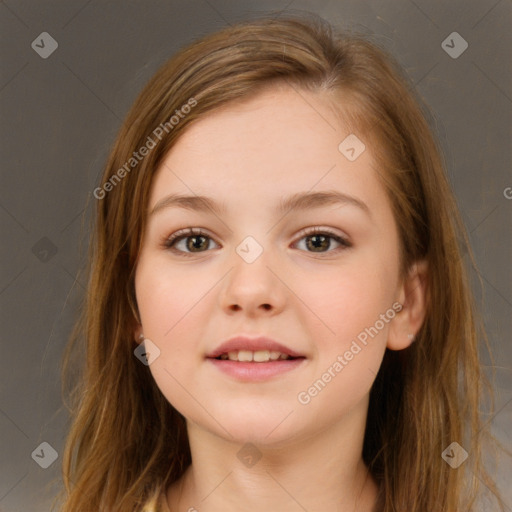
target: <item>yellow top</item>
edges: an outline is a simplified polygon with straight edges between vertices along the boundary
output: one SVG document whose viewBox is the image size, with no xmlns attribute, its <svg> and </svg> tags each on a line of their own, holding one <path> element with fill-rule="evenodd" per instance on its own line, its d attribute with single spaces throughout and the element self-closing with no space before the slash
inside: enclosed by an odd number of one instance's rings
<svg viewBox="0 0 512 512">
<path fill-rule="evenodd" d="M 171 512 L 168 505 L 166 493 L 164 489 L 160 494 L 156 495 L 149 499 L 147 503 L 144 505 L 143 512 Z"/>
</svg>

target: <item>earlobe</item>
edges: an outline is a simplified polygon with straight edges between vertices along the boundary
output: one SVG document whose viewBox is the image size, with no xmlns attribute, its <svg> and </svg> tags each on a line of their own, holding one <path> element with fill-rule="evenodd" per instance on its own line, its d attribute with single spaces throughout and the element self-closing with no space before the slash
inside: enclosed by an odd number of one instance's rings
<svg viewBox="0 0 512 512">
<path fill-rule="evenodd" d="M 138 323 L 136 323 L 132 330 L 133 334 L 133 338 L 139 345 L 144 339 L 142 325 Z"/>
<path fill-rule="evenodd" d="M 399 290 L 399 297 L 398 301 L 402 305 L 402 309 L 393 319 L 390 324 L 387 346 L 390 350 L 401 350 L 407 348 L 414 340 L 424 321 L 427 310 L 427 295 L 428 291 L 427 287 L 428 267 L 426 260 L 422 260 L 414 263 L 411 267 Z"/>
</svg>

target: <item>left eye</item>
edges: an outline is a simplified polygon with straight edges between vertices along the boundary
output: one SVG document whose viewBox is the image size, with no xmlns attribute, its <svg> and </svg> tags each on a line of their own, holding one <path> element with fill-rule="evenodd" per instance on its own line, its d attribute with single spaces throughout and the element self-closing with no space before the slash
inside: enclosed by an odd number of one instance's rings
<svg viewBox="0 0 512 512">
<path fill-rule="evenodd" d="M 343 237 L 323 228 L 316 228 L 302 233 L 302 236 L 296 244 L 299 245 L 302 240 L 305 241 L 304 245 L 309 252 L 320 253 L 331 252 L 332 239 L 338 246 L 336 249 L 351 247 L 351 244 Z"/>
</svg>

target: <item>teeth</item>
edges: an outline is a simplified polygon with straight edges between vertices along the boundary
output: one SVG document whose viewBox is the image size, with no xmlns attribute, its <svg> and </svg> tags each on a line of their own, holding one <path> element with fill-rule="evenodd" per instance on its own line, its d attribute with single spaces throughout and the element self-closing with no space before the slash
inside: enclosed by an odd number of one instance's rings
<svg viewBox="0 0 512 512">
<path fill-rule="evenodd" d="M 253 355 L 253 360 L 256 362 L 266 362 L 270 360 L 270 352 L 265 350 L 261 351 L 255 351 Z"/>
<path fill-rule="evenodd" d="M 271 361 L 272 360 L 278 360 L 281 354 L 280 353 L 275 351 L 272 351 L 269 353 Z"/>
<path fill-rule="evenodd" d="M 286 360 L 291 358 L 288 355 L 275 351 L 262 350 L 258 351 L 238 350 L 240 351 L 231 351 L 226 354 L 222 354 L 220 357 L 221 360 L 227 360 L 243 362 L 266 362 L 280 360 Z"/>
<path fill-rule="evenodd" d="M 251 362 L 253 359 L 253 352 L 249 351 L 242 350 L 238 351 L 238 361 L 243 362 Z"/>
</svg>

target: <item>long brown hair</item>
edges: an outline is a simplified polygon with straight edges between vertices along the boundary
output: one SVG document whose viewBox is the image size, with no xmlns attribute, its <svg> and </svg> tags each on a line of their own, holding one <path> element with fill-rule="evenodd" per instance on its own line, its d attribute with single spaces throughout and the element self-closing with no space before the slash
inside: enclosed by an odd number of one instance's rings
<svg viewBox="0 0 512 512">
<path fill-rule="evenodd" d="M 183 474 L 191 460 L 184 418 L 163 397 L 147 368 L 134 355 L 133 331 L 138 319 L 133 279 L 145 227 L 149 191 L 153 175 L 165 155 L 190 124 L 229 102 L 254 96 L 265 87 L 284 82 L 295 89 L 322 93 L 349 125 L 370 142 L 380 177 L 391 202 L 400 235 L 402 276 L 417 259 L 428 261 L 427 316 L 414 344 L 402 351 L 387 351 L 372 389 L 362 456 L 384 494 L 383 512 L 473 511 L 483 483 L 503 508 L 503 503 L 482 461 L 482 443 L 487 431 L 479 412 L 486 391 L 492 399 L 492 393 L 481 367 L 479 345 L 489 346 L 473 301 L 463 256 L 466 252 L 474 265 L 467 237 L 445 173 L 441 153 L 429 127 L 428 110 L 397 63 L 366 36 L 335 32 L 329 24 L 313 15 L 261 19 L 238 24 L 194 42 L 167 62 L 145 87 L 128 114 L 110 154 L 101 183 L 96 190 L 96 218 L 91 240 L 86 303 L 64 357 L 63 390 L 68 396 L 72 421 L 63 456 L 64 485 L 62 512 L 103 511 L 142 511 L 157 501 L 158 494 Z M 452 469 L 440 455 L 455 440 L 470 454 L 459 469 Z M 338 99 L 340 93 L 351 100 L 344 103 Z"/>
</svg>

